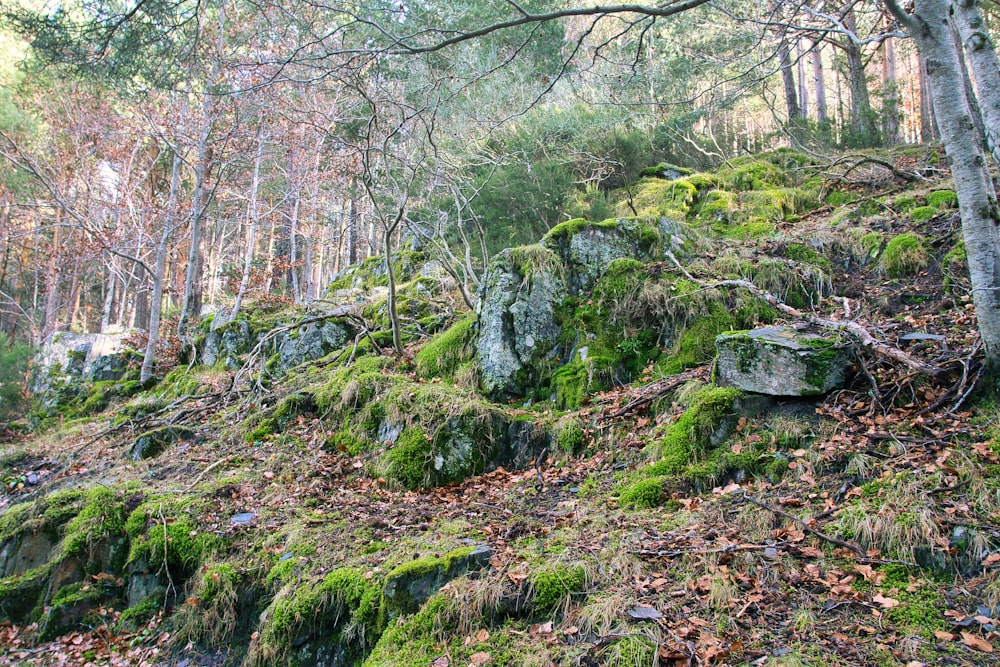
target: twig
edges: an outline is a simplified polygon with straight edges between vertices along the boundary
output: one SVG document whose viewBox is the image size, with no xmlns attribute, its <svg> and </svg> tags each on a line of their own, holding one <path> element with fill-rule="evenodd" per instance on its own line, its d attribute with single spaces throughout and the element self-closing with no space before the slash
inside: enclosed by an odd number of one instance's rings
<svg viewBox="0 0 1000 667">
<path fill-rule="evenodd" d="M 657 380 L 643 387 L 639 396 L 609 415 L 603 415 L 599 417 L 598 422 L 606 422 L 627 415 L 640 409 L 674 390 L 682 384 L 688 381 L 705 375 L 708 366 L 702 366 L 665 378 Z"/>
<path fill-rule="evenodd" d="M 743 497 L 744 499 L 761 508 L 790 520 L 797 525 L 804 531 L 832 544 L 849 550 L 862 559 L 868 559 L 867 555 L 861 547 L 856 544 L 847 542 L 825 534 L 813 528 L 797 517 L 783 510 L 771 506 L 755 498 L 744 490 Z"/>
<path fill-rule="evenodd" d="M 172 591 L 175 598 L 177 592 L 171 575 L 169 570 L 168 557 L 168 547 L 169 543 L 167 523 L 162 511 L 162 501 L 158 506 L 158 515 L 162 525 L 163 529 L 164 549 L 164 558 L 161 569 L 165 574 L 168 582 L 167 592 L 164 595 L 163 609 L 165 613 L 168 605 L 169 597 L 168 592 Z"/>
<path fill-rule="evenodd" d="M 203 470 L 183 491 L 186 493 L 196 486 L 206 474 L 224 462 L 230 459 L 232 455 L 228 455 L 213 463 Z"/>
</svg>

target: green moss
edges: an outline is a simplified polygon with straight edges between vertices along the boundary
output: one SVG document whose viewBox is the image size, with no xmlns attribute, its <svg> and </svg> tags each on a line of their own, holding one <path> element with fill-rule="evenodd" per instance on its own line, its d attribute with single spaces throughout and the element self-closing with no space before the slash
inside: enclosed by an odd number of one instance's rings
<svg viewBox="0 0 1000 667">
<path fill-rule="evenodd" d="M 131 632 L 135 632 L 144 626 L 163 609 L 163 594 L 148 597 L 139 603 L 129 607 L 122 612 L 115 625 L 115 629 L 119 631 Z"/>
<path fill-rule="evenodd" d="M 740 391 L 732 388 L 708 387 L 698 392 L 692 399 L 690 406 L 675 423 L 670 426 L 658 445 L 660 459 L 656 465 L 659 469 L 658 474 L 679 474 L 693 457 L 702 455 L 712 447 L 712 437 L 718 430 L 722 421 L 729 417 L 732 412 L 734 402 L 742 395 Z"/>
<path fill-rule="evenodd" d="M 659 164 L 649 167 L 643 169 L 640 173 L 642 177 L 669 178 L 668 174 L 675 173 L 684 176 L 691 175 L 695 172 L 691 169 L 677 166 L 673 164 L 664 162 L 660 162 Z"/>
<path fill-rule="evenodd" d="M 911 209 L 909 212 L 909 216 L 912 221 L 916 223 L 922 223 L 926 222 L 938 214 L 938 209 L 932 206 L 921 206 Z"/>
<path fill-rule="evenodd" d="M 829 192 L 824 199 L 825 203 L 835 207 L 838 207 L 857 200 L 857 196 L 853 193 L 836 190 Z"/>
<path fill-rule="evenodd" d="M 445 594 L 441 593 L 430 598 L 420 611 L 408 617 L 402 617 L 389 624 L 379 639 L 371 653 L 363 663 L 363 667 L 395 667 L 399 665 L 418 665 L 429 664 L 440 655 L 439 648 L 443 645 L 445 636 L 454 631 L 453 623 L 449 620 L 453 615 L 453 604 Z"/>
<path fill-rule="evenodd" d="M 683 332 L 675 345 L 672 353 L 668 355 L 666 364 L 661 366 L 666 373 L 671 374 L 678 373 L 686 369 L 700 365 L 712 359 L 715 354 L 715 336 L 733 329 L 738 324 L 736 320 L 721 303 L 713 303 L 710 308 L 710 313 L 697 319 Z"/>
<path fill-rule="evenodd" d="M 794 261 L 812 264 L 820 267 L 827 271 L 831 269 L 831 262 L 813 249 L 807 246 L 793 243 L 786 246 L 785 253 L 785 257 Z"/>
<path fill-rule="evenodd" d="M 606 357 L 588 356 L 587 361 L 575 361 L 558 369 L 552 377 L 551 384 L 556 405 L 560 408 L 574 410 L 579 408 L 589 395 L 606 388 L 606 383 L 612 367 L 612 361 Z"/>
<path fill-rule="evenodd" d="M 444 332 L 432 338 L 415 356 L 414 363 L 417 375 L 424 378 L 443 377 L 451 377 L 460 365 L 471 360 L 474 354 L 473 340 L 476 319 L 474 313 L 465 314 L 454 324 Z"/>
<path fill-rule="evenodd" d="M 733 162 L 736 166 L 732 168 L 718 170 L 719 177 L 737 191 L 758 190 L 769 187 L 782 186 L 786 181 L 784 169 L 766 159 L 754 158 L 744 158 Z"/>
<path fill-rule="evenodd" d="M 539 615 L 559 611 L 570 599 L 579 598 L 586 594 L 587 580 L 586 571 L 582 565 L 565 565 L 559 564 L 539 571 L 531 578 L 532 600 L 532 607 Z"/>
<path fill-rule="evenodd" d="M 294 647 L 311 638 L 322 638 L 324 642 L 335 643 L 335 637 L 347 635 L 351 641 L 340 642 L 341 646 L 349 647 L 348 652 L 353 660 L 358 660 L 375 642 L 381 632 L 380 606 L 381 596 L 379 585 L 360 570 L 353 568 L 341 568 L 332 571 L 319 581 L 298 586 L 288 595 L 276 597 L 268 612 L 269 622 L 262 633 L 260 641 L 268 660 L 280 659 Z"/>
<path fill-rule="evenodd" d="M 402 432 L 394 445 L 384 457 L 388 465 L 386 476 L 401 483 L 408 489 L 416 489 L 426 487 L 429 482 L 429 475 L 427 469 L 432 464 L 432 442 L 421 428 L 408 428 Z"/>
<path fill-rule="evenodd" d="M 926 267 L 929 261 L 929 253 L 923 237 L 916 233 L 908 232 L 899 235 L 890 240 L 885 249 L 882 256 L 882 268 L 889 277 L 903 277 L 917 274 Z"/>
<path fill-rule="evenodd" d="M 205 555 L 218 546 L 219 540 L 215 535 L 202 532 L 194 522 L 192 515 L 196 510 L 197 506 L 186 506 L 185 501 L 166 497 L 155 497 L 147 500 L 130 514 L 125 523 L 125 531 L 131 542 L 128 563 L 143 562 L 155 572 L 165 562 L 170 569 L 183 576 L 191 574 Z"/>
<path fill-rule="evenodd" d="M 157 387 L 155 394 L 163 398 L 174 398 L 198 394 L 201 385 L 196 373 L 188 370 L 186 366 L 178 366 L 164 377 Z"/>
<path fill-rule="evenodd" d="M 510 260 L 512 264 L 518 267 L 519 274 L 525 279 L 529 279 L 538 274 L 546 273 L 561 276 L 563 269 L 563 265 L 557 254 L 541 244 L 534 244 L 510 249 Z M 578 229 L 578 223 L 583 223 L 584 227 L 592 225 L 599 225 L 604 223 L 590 223 L 581 220 L 579 221 L 569 221 L 553 228 L 545 237 L 546 241 L 555 240 L 572 236 Z"/>
<path fill-rule="evenodd" d="M 696 220 L 714 223 L 729 223 L 739 209 L 735 193 L 724 190 L 712 190 L 703 197 L 695 212 Z"/>
<path fill-rule="evenodd" d="M 907 196 L 897 197 L 892 203 L 892 207 L 899 213 L 905 213 L 910 211 L 920 205 L 919 200 L 913 197 Z"/>
<path fill-rule="evenodd" d="M 6 620 L 16 623 L 25 623 L 29 620 L 47 589 L 50 575 L 55 565 L 54 561 L 45 565 L 29 570 L 21 574 L 0 579 L 0 620 Z"/>
<path fill-rule="evenodd" d="M 556 422 L 555 427 L 555 438 L 558 449 L 564 453 L 572 455 L 581 453 L 584 445 L 584 431 L 581 423 L 579 419 L 574 417 L 566 417 Z"/>
<path fill-rule="evenodd" d="M 948 189 L 931 191 L 926 197 L 927 205 L 938 209 L 945 208 L 955 208 L 958 204 L 958 198 L 955 191 Z"/>
<path fill-rule="evenodd" d="M 640 635 L 628 635 L 616 641 L 603 652 L 601 664 L 607 667 L 645 667 L 656 664 L 657 645 L 647 637 Z"/>
<path fill-rule="evenodd" d="M 92 555 L 98 544 L 108 540 L 125 536 L 126 511 L 123 500 L 113 491 L 107 487 L 99 486 L 93 488 L 86 493 L 83 506 L 79 513 L 66 524 L 65 535 L 62 546 L 62 555 L 82 557 Z M 103 564 L 109 571 L 119 570 L 123 562 Z M 124 549 L 120 555 L 124 558 Z"/>
<path fill-rule="evenodd" d="M 662 504 L 665 498 L 664 489 L 664 477 L 658 476 L 652 476 L 635 482 L 620 489 L 618 496 L 619 505 L 626 508 L 639 509 L 646 509 L 656 507 Z"/>
<path fill-rule="evenodd" d="M 683 220 L 688 214 L 696 200 L 698 193 L 697 187 L 688 181 L 683 179 L 669 181 L 655 178 L 641 180 L 635 187 L 630 201 L 631 207 L 639 216 L 656 218 L 661 217 L 678 220 Z"/>
</svg>

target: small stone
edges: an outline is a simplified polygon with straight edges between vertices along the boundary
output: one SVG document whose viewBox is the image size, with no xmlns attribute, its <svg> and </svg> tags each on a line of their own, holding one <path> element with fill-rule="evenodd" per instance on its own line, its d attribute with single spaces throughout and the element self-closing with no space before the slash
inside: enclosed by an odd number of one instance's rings
<svg viewBox="0 0 1000 667">
<path fill-rule="evenodd" d="M 236 526 L 251 526 L 255 524 L 256 520 L 256 514 L 252 512 L 242 512 L 244 513 L 239 513 L 233 516 L 230 521 L 231 525 Z"/>
<path fill-rule="evenodd" d="M 776 560 L 780 557 L 777 549 L 773 547 L 768 547 L 764 549 L 764 557 L 770 560 Z"/>
</svg>

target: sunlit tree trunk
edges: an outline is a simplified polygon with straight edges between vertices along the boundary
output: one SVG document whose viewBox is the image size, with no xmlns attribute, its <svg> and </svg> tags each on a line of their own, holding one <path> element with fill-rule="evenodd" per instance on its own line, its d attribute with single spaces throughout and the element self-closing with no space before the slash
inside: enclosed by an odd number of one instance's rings
<svg viewBox="0 0 1000 667">
<path fill-rule="evenodd" d="M 888 38 L 883 43 L 883 107 L 882 114 L 884 142 L 888 145 L 895 145 L 899 143 L 899 88 L 897 76 L 897 66 L 894 42 L 892 38 Z"/>
<path fill-rule="evenodd" d="M 955 22 L 959 32 L 967 62 L 975 79 L 976 89 L 988 149 L 991 153 L 995 164 L 1000 165 L 1000 62 L 986 26 L 978 0 L 957 0 L 954 4 L 955 10 Z"/>
<path fill-rule="evenodd" d="M 880 141 L 879 133 L 874 122 L 875 117 L 871 107 L 862 50 L 853 40 L 847 39 L 843 46 L 847 61 L 848 76 L 851 93 L 851 109 L 850 120 L 853 142 L 861 146 L 869 147 L 879 145 Z M 844 13 L 843 22 L 845 27 L 853 33 L 857 32 L 853 5 Z"/>
</svg>

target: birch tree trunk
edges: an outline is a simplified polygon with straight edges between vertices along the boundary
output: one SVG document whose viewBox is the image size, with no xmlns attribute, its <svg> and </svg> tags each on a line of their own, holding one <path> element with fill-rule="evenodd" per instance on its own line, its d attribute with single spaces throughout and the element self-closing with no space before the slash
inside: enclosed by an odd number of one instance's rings
<svg viewBox="0 0 1000 667">
<path fill-rule="evenodd" d="M 912 14 L 907 14 L 895 0 L 884 0 L 885 4 L 909 31 L 926 62 L 930 94 L 945 150 L 950 160 L 959 206 L 973 292 L 974 304 L 988 368 L 994 379 L 1000 367 L 1000 235 L 997 230 L 1000 219 L 995 190 L 987 168 L 987 160 L 975 129 L 972 111 L 964 85 L 955 85 L 962 80 L 962 63 L 949 17 L 951 1 L 947 0 L 917 0 Z"/>
<path fill-rule="evenodd" d="M 988 149 L 992 155 L 995 164 L 1000 165 L 1000 62 L 984 21 L 979 0 L 958 0 L 954 3 L 955 11 L 955 21 L 964 49 L 966 60 L 970 67 L 975 80 L 976 90 Z"/>
<path fill-rule="evenodd" d="M 820 50 L 821 42 L 817 41 L 813 46 L 811 53 L 811 57 L 815 95 L 817 122 L 822 125 L 829 121 L 825 88 L 825 80 L 822 59 L 822 54 Z"/>
<path fill-rule="evenodd" d="M 228 321 L 235 320 L 241 308 L 243 300 L 247 291 L 255 253 L 256 237 L 260 214 L 259 209 L 259 192 L 261 164 L 263 160 L 266 137 L 264 130 L 264 122 L 262 121 L 258 131 L 257 148 L 255 156 L 252 175 L 249 208 L 249 227 L 246 240 L 246 247 L 244 255 L 244 264 L 239 287 Z"/>
<path fill-rule="evenodd" d="M 179 196 L 182 159 L 179 153 L 175 150 L 172 164 L 170 188 L 164 224 L 157 250 L 152 286 L 147 344 L 140 373 L 140 381 L 144 386 L 153 377 L 157 348 L 160 338 L 160 326 L 163 303 L 163 295 L 170 238 L 176 226 L 176 218 Z"/>
</svg>

